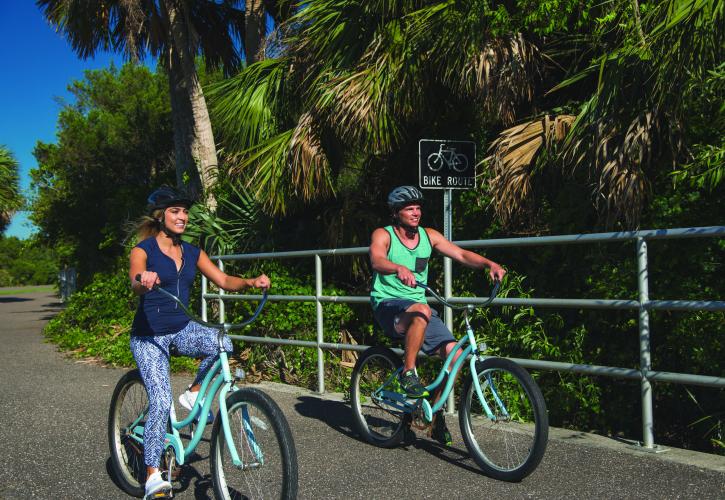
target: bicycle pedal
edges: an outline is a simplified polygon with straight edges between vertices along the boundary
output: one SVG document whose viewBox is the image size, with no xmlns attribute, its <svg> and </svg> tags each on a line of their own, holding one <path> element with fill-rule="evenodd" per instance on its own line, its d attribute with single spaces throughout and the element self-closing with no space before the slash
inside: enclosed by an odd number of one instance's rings
<svg viewBox="0 0 725 500">
<path fill-rule="evenodd" d="M 168 499 L 173 498 L 173 491 L 160 491 L 147 498 L 154 500 Z"/>
</svg>

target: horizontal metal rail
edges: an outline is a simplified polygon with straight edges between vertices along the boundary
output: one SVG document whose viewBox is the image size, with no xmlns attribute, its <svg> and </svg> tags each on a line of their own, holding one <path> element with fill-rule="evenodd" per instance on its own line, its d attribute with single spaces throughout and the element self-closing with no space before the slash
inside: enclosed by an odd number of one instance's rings
<svg viewBox="0 0 725 500">
<path fill-rule="evenodd" d="M 654 448 L 651 381 L 725 388 L 725 377 L 656 371 L 650 368 L 649 310 L 704 311 L 725 311 L 725 300 L 649 300 L 647 240 L 658 240 L 725 236 L 725 226 L 702 227 L 667 229 L 500 239 L 455 241 L 464 248 L 525 247 L 531 246 L 606 243 L 635 241 L 637 251 L 639 299 L 503 298 L 493 300 L 492 306 L 533 307 L 616 310 L 635 310 L 639 311 L 640 369 L 566 363 L 554 361 L 510 358 L 527 368 L 559 371 L 640 381 L 643 422 L 643 441 L 645 448 Z M 325 343 L 322 337 L 322 303 L 369 304 L 369 296 L 335 296 L 323 295 L 321 257 L 333 257 L 363 255 L 368 253 L 368 247 L 225 255 L 211 257 L 223 266 L 225 261 L 242 261 L 315 257 L 315 295 L 269 295 L 267 300 L 315 303 L 317 308 L 317 341 L 234 335 L 230 337 L 246 342 L 307 347 L 318 349 L 318 390 L 324 392 L 324 377 L 323 350 L 336 350 L 363 351 L 369 346 L 338 343 Z M 224 301 L 260 300 L 262 296 L 218 293 L 207 293 L 207 280 L 202 278 L 202 316 L 206 320 L 207 300 L 219 301 L 220 321 L 224 323 Z M 456 304 L 479 304 L 488 299 L 477 297 L 446 297 L 449 302 Z M 450 271 L 444 267 L 444 274 Z"/>
</svg>

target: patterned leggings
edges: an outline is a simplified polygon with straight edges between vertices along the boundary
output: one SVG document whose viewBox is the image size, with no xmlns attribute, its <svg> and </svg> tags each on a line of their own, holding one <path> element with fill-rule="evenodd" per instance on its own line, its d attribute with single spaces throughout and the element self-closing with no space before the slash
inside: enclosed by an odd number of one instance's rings
<svg viewBox="0 0 725 500">
<path fill-rule="evenodd" d="M 169 348 L 173 343 L 182 355 L 193 357 L 204 357 L 193 384 L 200 383 L 217 358 L 218 348 L 218 330 L 190 321 L 185 328 L 175 334 L 142 337 L 142 336 L 131 337 L 130 346 L 148 394 L 149 402 L 149 411 L 144 431 L 144 461 L 147 466 L 158 467 L 163 449 L 165 433 L 172 403 L 172 397 L 169 370 Z M 232 352 L 232 342 L 226 336 L 223 343 L 225 351 Z"/>
</svg>

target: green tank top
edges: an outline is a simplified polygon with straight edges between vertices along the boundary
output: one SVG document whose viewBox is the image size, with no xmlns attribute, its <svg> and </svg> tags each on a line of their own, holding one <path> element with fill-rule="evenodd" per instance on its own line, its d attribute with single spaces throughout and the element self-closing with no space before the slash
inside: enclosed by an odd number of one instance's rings
<svg viewBox="0 0 725 500">
<path fill-rule="evenodd" d="M 390 234 L 390 245 L 387 256 L 391 262 L 404 266 L 411 270 L 418 282 L 427 283 L 428 273 L 428 263 L 432 249 L 427 233 L 422 227 L 418 227 L 419 237 L 418 245 L 412 249 L 407 248 L 399 239 L 391 226 L 386 226 L 384 229 Z M 425 291 L 420 287 L 413 288 L 404 284 L 398 279 L 396 274 L 383 275 L 375 272 L 373 276 L 372 290 L 370 295 L 373 308 L 377 308 L 380 302 L 391 299 L 407 299 L 426 304 Z"/>
</svg>

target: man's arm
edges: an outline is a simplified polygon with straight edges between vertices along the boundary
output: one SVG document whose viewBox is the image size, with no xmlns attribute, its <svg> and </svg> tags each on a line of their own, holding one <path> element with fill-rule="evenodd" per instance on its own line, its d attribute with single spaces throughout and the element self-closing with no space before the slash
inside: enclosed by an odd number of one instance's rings
<svg viewBox="0 0 725 500">
<path fill-rule="evenodd" d="M 488 268 L 491 279 L 495 281 L 502 279 L 506 272 L 500 265 L 476 253 L 464 249 L 447 240 L 440 232 L 430 228 L 426 228 L 432 247 L 443 255 L 447 256 L 468 267 L 476 269 L 481 269 Z"/>
<path fill-rule="evenodd" d="M 369 253 L 372 267 L 377 273 L 386 275 L 395 274 L 407 286 L 415 286 L 415 278 L 411 270 L 402 265 L 397 264 L 389 260 L 387 256 L 390 244 L 390 235 L 384 228 L 378 228 L 373 232 L 369 249 Z"/>
</svg>

